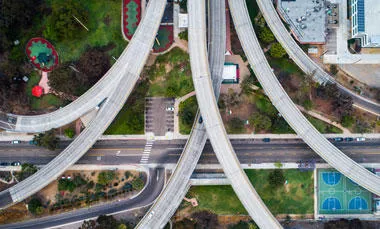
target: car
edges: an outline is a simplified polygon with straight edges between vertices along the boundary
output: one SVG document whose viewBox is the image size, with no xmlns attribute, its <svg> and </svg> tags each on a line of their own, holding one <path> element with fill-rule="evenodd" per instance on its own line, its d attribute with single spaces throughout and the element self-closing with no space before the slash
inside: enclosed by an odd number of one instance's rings
<svg viewBox="0 0 380 229">
<path fill-rule="evenodd" d="M 30 140 L 29 143 L 31 145 L 37 145 L 37 141 L 33 140 Z"/>
<path fill-rule="evenodd" d="M 10 143 L 13 144 L 19 144 L 21 142 L 18 140 L 14 140 Z"/>
<path fill-rule="evenodd" d="M 150 211 L 152 212 L 148 215 L 148 219 L 150 219 L 154 216 L 155 212 L 154 211 Z"/>
<path fill-rule="evenodd" d="M 263 138 L 263 140 L 261 141 L 266 142 L 270 142 L 270 138 Z"/>
<path fill-rule="evenodd" d="M 12 162 L 11 165 L 14 166 L 19 166 L 22 164 L 20 162 L 16 161 L 14 162 Z"/>
<path fill-rule="evenodd" d="M 341 137 L 337 137 L 333 139 L 335 142 L 342 142 L 343 140 L 343 138 Z"/>
<path fill-rule="evenodd" d="M 166 111 L 174 111 L 174 107 L 166 107 Z"/>
<path fill-rule="evenodd" d="M 8 162 L 1 162 L 0 165 L 3 166 L 9 166 L 11 164 Z"/>
<path fill-rule="evenodd" d="M 363 137 L 360 137 L 356 138 L 356 141 L 361 142 L 362 141 L 364 141 L 367 140 Z"/>
<path fill-rule="evenodd" d="M 346 142 L 350 142 L 354 140 L 355 139 L 351 137 L 347 137 L 344 139 Z"/>
<path fill-rule="evenodd" d="M 200 125 L 201 124 L 203 123 L 203 119 L 201 115 L 198 121 Z"/>
</svg>

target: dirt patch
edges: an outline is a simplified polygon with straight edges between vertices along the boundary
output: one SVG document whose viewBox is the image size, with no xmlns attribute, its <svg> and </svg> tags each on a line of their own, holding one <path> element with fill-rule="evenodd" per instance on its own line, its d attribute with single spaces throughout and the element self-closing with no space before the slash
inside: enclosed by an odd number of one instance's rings
<svg viewBox="0 0 380 229">
<path fill-rule="evenodd" d="M 171 64 L 167 63 L 166 65 L 165 63 L 165 72 L 168 73 L 173 69 L 173 66 Z"/>
<path fill-rule="evenodd" d="M 155 55 L 149 55 L 147 61 L 146 62 L 146 66 L 152 66 L 155 62 L 157 58 L 157 56 Z"/>
<path fill-rule="evenodd" d="M 0 224 L 4 224 L 8 223 L 15 222 L 21 219 L 25 219 L 30 218 L 30 216 L 25 204 L 23 203 L 19 203 L 10 207 L 5 210 L 0 211 Z"/>
</svg>

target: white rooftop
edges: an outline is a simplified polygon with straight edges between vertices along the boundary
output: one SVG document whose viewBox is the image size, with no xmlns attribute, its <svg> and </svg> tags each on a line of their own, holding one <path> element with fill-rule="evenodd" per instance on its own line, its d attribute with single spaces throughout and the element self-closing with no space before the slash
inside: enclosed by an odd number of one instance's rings
<svg viewBox="0 0 380 229">
<path fill-rule="evenodd" d="M 236 80 L 237 76 L 237 66 L 235 65 L 224 65 L 223 74 L 223 80 Z"/>
<path fill-rule="evenodd" d="M 369 43 L 373 44 L 377 44 L 380 45 L 380 25 L 378 20 L 380 19 L 380 4 L 379 0 L 365 0 L 364 4 L 365 12 L 365 31 L 367 34 Z"/>
<path fill-rule="evenodd" d="M 179 17 L 179 28 L 188 28 L 188 14 L 181 14 L 180 12 Z"/>
</svg>

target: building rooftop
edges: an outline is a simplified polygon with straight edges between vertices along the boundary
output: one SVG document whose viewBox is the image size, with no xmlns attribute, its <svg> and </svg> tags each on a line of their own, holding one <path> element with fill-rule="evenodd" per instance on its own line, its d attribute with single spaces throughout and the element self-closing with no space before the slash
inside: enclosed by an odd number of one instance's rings
<svg viewBox="0 0 380 229">
<path fill-rule="evenodd" d="M 300 43 L 325 43 L 326 41 L 325 37 L 326 21 L 325 1 L 303 0 L 278 0 L 278 10 L 284 20 L 288 23 L 291 28 L 293 32 L 297 37 Z"/>
<path fill-rule="evenodd" d="M 360 20 L 359 12 L 360 13 L 359 3 L 362 2 L 364 3 L 364 12 L 365 16 L 364 21 L 365 28 L 364 29 L 368 36 L 368 40 L 370 44 L 375 44 L 380 45 L 380 29 L 379 22 L 376 20 L 379 20 L 380 16 L 380 5 L 378 0 L 359 0 L 358 3 L 358 23 L 360 27 L 360 24 L 359 22 Z"/>
</svg>

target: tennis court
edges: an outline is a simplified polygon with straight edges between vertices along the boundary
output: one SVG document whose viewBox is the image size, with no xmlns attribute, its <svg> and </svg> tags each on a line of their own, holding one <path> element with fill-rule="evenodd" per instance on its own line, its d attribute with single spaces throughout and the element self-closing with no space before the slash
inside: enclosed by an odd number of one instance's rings
<svg viewBox="0 0 380 229">
<path fill-rule="evenodd" d="M 319 214 L 365 214 L 372 213 L 372 194 L 368 191 L 358 185 L 354 182 L 337 171 L 333 169 L 318 169 L 318 210 Z"/>
</svg>

